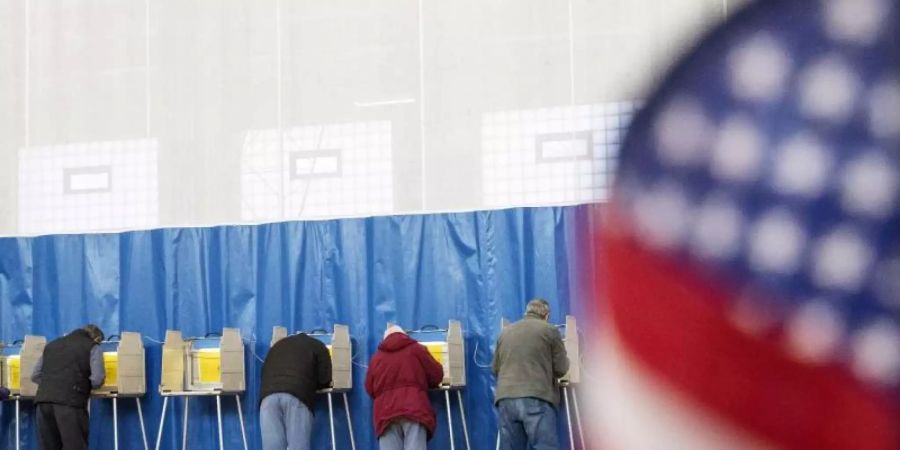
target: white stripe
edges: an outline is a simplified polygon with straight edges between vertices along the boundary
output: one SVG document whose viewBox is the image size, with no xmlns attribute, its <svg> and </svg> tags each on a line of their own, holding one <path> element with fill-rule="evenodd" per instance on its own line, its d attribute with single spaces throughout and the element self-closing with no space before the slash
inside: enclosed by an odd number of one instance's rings
<svg viewBox="0 0 900 450">
<path fill-rule="evenodd" d="M 592 442 L 604 444 L 598 448 L 610 450 L 664 449 L 669 450 L 758 450 L 776 448 L 713 415 L 648 371 L 624 348 L 610 332 L 603 337 L 596 356 L 587 360 L 587 372 L 597 374 L 586 393 L 589 398 L 589 412 L 591 419 L 586 423 L 598 423 L 600 427 L 590 427 Z"/>
</svg>

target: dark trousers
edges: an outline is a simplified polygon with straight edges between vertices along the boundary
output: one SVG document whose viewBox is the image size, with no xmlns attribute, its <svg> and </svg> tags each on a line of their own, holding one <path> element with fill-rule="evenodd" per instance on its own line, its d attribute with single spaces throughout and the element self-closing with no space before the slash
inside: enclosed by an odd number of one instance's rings
<svg viewBox="0 0 900 450">
<path fill-rule="evenodd" d="M 88 450 L 89 419 L 86 409 L 56 404 L 40 403 L 37 407 L 37 421 L 40 449 L 45 450 Z"/>
</svg>

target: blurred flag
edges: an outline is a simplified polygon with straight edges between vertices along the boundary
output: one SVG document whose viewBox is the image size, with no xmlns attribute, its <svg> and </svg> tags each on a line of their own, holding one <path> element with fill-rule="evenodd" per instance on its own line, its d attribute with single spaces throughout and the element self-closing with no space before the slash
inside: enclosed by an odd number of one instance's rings
<svg viewBox="0 0 900 450">
<path fill-rule="evenodd" d="M 599 398 L 604 417 L 598 433 L 604 448 L 617 450 L 771 448 L 831 450 L 899 449 L 897 408 L 900 377 L 900 221 L 898 186 L 900 154 L 900 4 L 891 0 L 759 0 L 709 36 L 677 66 L 635 119 L 623 147 L 615 195 L 601 231 L 606 327 Z"/>
</svg>

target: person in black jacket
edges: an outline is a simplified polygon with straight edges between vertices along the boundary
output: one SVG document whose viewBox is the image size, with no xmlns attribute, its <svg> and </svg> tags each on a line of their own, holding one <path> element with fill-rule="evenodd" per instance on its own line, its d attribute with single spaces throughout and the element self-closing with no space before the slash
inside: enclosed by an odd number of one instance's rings
<svg viewBox="0 0 900 450">
<path fill-rule="evenodd" d="M 316 390 L 329 387 L 332 380 L 332 363 L 327 347 L 321 342 L 303 333 L 280 339 L 269 351 L 263 366 L 260 393 L 260 426 L 264 450 L 310 450 L 310 445 Z"/>
<path fill-rule="evenodd" d="M 102 353 L 99 344 L 105 338 L 102 330 L 95 325 L 89 324 L 49 343 L 45 346 L 42 356 L 37 362 L 32 373 L 31 380 L 39 385 L 34 402 L 37 406 L 37 424 L 41 450 L 88 450 L 89 421 L 87 411 L 87 406 L 91 390 L 101 386 L 105 379 L 105 372 Z"/>
</svg>

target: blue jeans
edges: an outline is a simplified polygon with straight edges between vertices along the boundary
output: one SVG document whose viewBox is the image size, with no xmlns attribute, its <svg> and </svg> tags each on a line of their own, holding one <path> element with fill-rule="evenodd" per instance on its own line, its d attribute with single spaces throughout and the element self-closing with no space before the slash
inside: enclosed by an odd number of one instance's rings
<svg viewBox="0 0 900 450">
<path fill-rule="evenodd" d="M 427 431 L 425 427 L 419 423 L 403 419 L 395 422 L 390 425 L 379 438 L 379 450 L 425 450 L 427 439 Z"/>
<path fill-rule="evenodd" d="M 525 450 L 529 446 L 535 450 L 555 450 L 559 448 L 558 443 L 556 417 L 556 411 L 552 404 L 545 401 L 533 398 L 516 398 L 514 399 L 503 399 L 498 402 L 501 450 Z"/>
<path fill-rule="evenodd" d="M 260 411 L 260 426 L 264 450 L 310 450 L 311 433 L 313 420 L 312 414 L 304 403 L 292 395 L 285 393 L 275 393 L 266 396 L 261 402 Z"/>
</svg>

